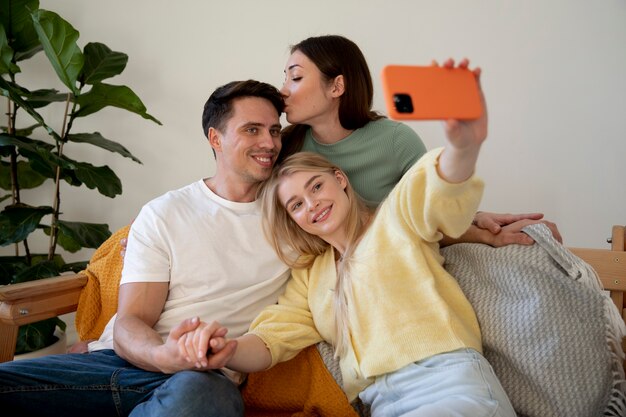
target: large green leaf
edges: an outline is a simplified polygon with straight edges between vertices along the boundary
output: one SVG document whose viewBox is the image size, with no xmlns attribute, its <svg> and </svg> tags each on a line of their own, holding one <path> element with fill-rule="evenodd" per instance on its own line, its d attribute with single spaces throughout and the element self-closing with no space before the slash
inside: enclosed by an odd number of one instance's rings
<svg viewBox="0 0 626 417">
<path fill-rule="evenodd" d="M 13 89 L 15 93 L 25 100 L 33 109 L 43 107 L 53 102 L 63 102 L 68 100 L 68 94 L 70 95 L 70 99 L 74 98 L 71 93 L 59 93 L 59 91 L 55 89 L 41 89 L 33 91 L 32 92 L 25 87 L 9 81 L 7 82 Z"/>
<path fill-rule="evenodd" d="M 36 129 L 41 126 L 39 124 L 36 124 L 20 129 L 15 129 L 14 134 L 14 136 L 22 137 L 26 137 L 31 136 L 35 129 Z M 5 128 L 7 127 L 2 126 L 2 132 L 7 133 L 9 131 Z"/>
<path fill-rule="evenodd" d="M 14 284 L 42 279 L 42 278 L 58 276 L 60 272 L 59 264 L 57 260 L 49 261 L 46 259 L 34 262 L 32 266 L 26 268 L 20 271 L 13 277 L 12 284 Z"/>
<path fill-rule="evenodd" d="M 5 208 L 0 214 L 0 246 L 5 246 L 14 243 L 23 241 L 28 235 L 36 229 L 39 223 L 44 216 L 53 212 L 52 208 L 47 206 L 33 207 L 25 205 L 12 205 Z"/>
<path fill-rule="evenodd" d="M 87 143 L 118 154 L 130 158 L 136 162 L 141 164 L 141 161 L 130 153 L 123 145 L 105 138 L 98 132 L 91 133 L 71 134 L 67 137 L 68 141 L 79 143 Z"/>
<path fill-rule="evenodd" d="M 25 161 L 17 161 L 17 173 L 20 189 L 30 189 L 35 188 L 42 184 L 47 178 L 38 173 L 37 171 L 33 170 L 29 163 Z M 0 188 L 7 190 L 12 190 L 11 177 L 11 170 L 10 163 L 2 161 L 0 164 Z"/>
<path fill-rule="evenodd" d="M 70 237 L 68 237 L 60 232 L 60 230 L 57 230 L 57 244 L 59 245 L 67 251 L 71 253 L 75 253 L 82 248 L 81 245 Z M 43 229 L 44 233 L 49 236 L 51 232 L 51 226 L 44 226 Z"/>
<path fill-rule="evenodd" d="M 20 150 L 20 154 L 29 160 L 31 167 L 37 172 L 47 178 L 55 179 L 57 167 L 61 167 L 60 178 L 73 186 L 79 186 L 83 184 L 77 177 L 75 172 L 77 168 L 75 162 L 64 156 L 60 158 L 52 152 L 42 148 L 38 148 L 35 152 L 22 148 Z"/>
<path fill-rule="evenodd" d="M 58 159 L 55 155 L 42 149 L 31 150 L 26 148 L 20 148 L 20 155 L 27 158 L 32 169 L 41 175 L 47 178 L 55 179 L 57 166 L 56 162 Z"/>
<path fill-rule="evenodd" d="M 22 270 L 27 268 L 28 266 L 25 256 L 0 256 L 0 285 L 7 285 L 11 283 L 15 274 Z"/>
<path fill-rule="evenodd" d="M 56 327 L 59 327 L 63 332 L 66 328 L 66 324 L 56 316 L 55 317 L 38 322 L 21 326 L 19 327 L 15 353 L 20 354 L 31 352 L 42 349 L 56 342 L 57 338 L 54 334 Z"/>
<path fill-rule="evenodd" d="M 97 167 L 88 163 L 76 162 L 76 168 L 75 173 L 77 178 L 85 184 L 88 188 L 92 189 L 97 188 L 100 193 L 101 194 L 112 198 L 122 193 L 122 186 L 121 181 L 113 171 L 107 166 Z"/>
<path fill-rule="evenodd" d="M 8 73 L 13 74 L 20 72 L 20 68 L 12 62 L 13 57 L 14 53 L 13 49 L 9 45 L 7 37 L 4 26 L 0 22 L 0 75 Z"/>
<path fill-rule="evenodd" d="M 77 262 L 68 263 L 64 265 L 63 266 L 61 272 L 69 272 L 78 273 L 85 270 L 87 267 L 89 263 L 89 261 L 79 261 Z"/>
<path fill-rule="evenodd" d="M 21 97 L 20 92 L 15 86 L 0 77 L 0 94 L 1 94 L 9 98 L 15 103 L 22 108 L 42 126 L 43 126 L 50 135 L 57 141 L 61 141 L 60 136 L 50 127 L 46 124 L 42 116 L 38 114 L 32 105 L 31 105 Z"/>
<path fill-rule="evenodd" d="M 59 228 L 58 234 L 59 238 L 59 244 L 67 250 L 70 250 L 61 243 L 61 237 L 66 240 L 72 242 L 72 245 L 76 244 L 79 248 L 97 248 L 111 236 L 111 232 L 107 224 L 99 224 L 79 222 L 72 222 L 59 220 L 57 224 Z"/>
<path fill-rule="evenodd" d="M 160 121 L 148 114 L 145 106 L 136 94 L 129 88 L 125 86 L 116 86 L 103 83 L 96 83 L 89 92 L 81 95 L 76 98 L 76 102 L 79 104 L 80 108 L 75 114 L 76 117 L 84 117 L 98 111 L 107 106 L 113 106 L 133 112 L 141 116 L 146 119 L 151 120 L 160 125 Z"/>
<path fill-rule="evenodd" d="M 39 9 L 39 0 L 0 0 L 0 23 L 4 26 L 10 45 L 15 53 L 15 60 L 18 61 L 30 58 L 35 54 L 42 50 L 42 46 L 36 33 L 32 22 L 31 13 Z"/>
<path fill-rule="evenodd" d="M 55 102 L 65 102 L 68 98 L 68 93 L 60 93 L 55 89 L 41 89 L 26 93 L 24 96 L 29 104 L 34 108 L 44 107 L 49 104 Z"/>
<path fill-rule="evenodd" d="M 61 166 L 61 178 L 73 186 L 79 186 L 83 183 L 91 189 L 97 188 L 100 193 L 109 197 L 114 197 L 122 192 L 122 187 L 120 179 L 117 176 L 108 166 L 96 167 L 88 163 L 73 160 L 64 155 L 60 157 L 52 151 L 54 146 L 43 142 L 27 138 L 17 138 L 9 136 L 5 134 L 0 134 L 0 146 L 5 145 L 14 145 L 18 147 L 21 155 L 27 158 L 32 168 L 37 172 L 47 178 L 56 178 L 56 168 Z"/>
<path fill-rule="evenodd" d="M 15 135 L 11 135 L 4 133 L 0 133 L 0 146 L 15 146 L 19 149 L 25 149 L 36 153 L 38 149 L 44 149 L 48 151 L 54 150 L 54 145 L 48 143 L 43 141 Z"/>
<path fill-rule="evenodd" d="M 113 51 L 105 45 L 101 43 L 88 43 L 84 49 L 84 56 L 85 60 L 82 72 L 81 79 L 85 84 L 91 85 L 120 74 L 125 68 L 129 57 L 123 53 Z"/>
<path fill-rule="evenodd" d="M 11 136 L 0 132 L 0 149 L 14 146 L 18 148 L 19 154 L 28 160 L 31 169 L 44 178 L 56 178 L 56 172 L 57 166 L 61 166 L 61 178 L 73 185 L 79 185 L 83 184 L 74 175 L 75 165 L 63 158 L 60 158 L 53 153 L 55 146 L 45 142 L 33 139 L 23 137 Z"/>
<path fill-rule="evenodd" d="M 0 157 L 10 157 L 12 153 L 15 149 L 13 146 L 6 146 L 0 145 Z"/>
<path fill-rule="evenodd" d="M 39 174 L 46 178 L 56 178 L 56 171 L 58 166 L 61 167 L 61 174 L 60 178 L 64 180 L 69 184 L 74 186 L 78 186 L 82 185 L 76 174 L 78 167 L 77 162 L 65 156 L 59 157 L 54 153 L 55 146 L 45 142 L 28 138 L 11 136 L 6 134 L 0 133 L 0 147 L 11 145 L 16 146 L 19 150 L 20 155 L 28 159 L 31 168 Z"/>
<path fill-rule="evenodd" d="M 71 25 L 58 15 L 56 13 L 40 9 L 33 13 L 32 17 L 35 29 L 46 54 L 59 79 L 75 94 L 79 93 L 76 83 L 84 62 L 84 57 L 76 42 L 79 36 L 79 32 L 74 29 Z"/>
</svg>

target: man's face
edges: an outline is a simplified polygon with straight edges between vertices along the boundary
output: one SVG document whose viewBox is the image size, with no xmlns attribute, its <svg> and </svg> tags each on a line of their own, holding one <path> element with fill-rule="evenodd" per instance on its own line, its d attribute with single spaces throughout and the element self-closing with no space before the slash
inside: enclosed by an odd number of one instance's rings
<svg viewBox="0 0 626 417">
<path fill-rule="evenodd" d="M 209 138 L 221 161 L 223 172 L 230 180 L 248 184 L 256 184 L 268 178 L 281 147 L 280 126 L 279 116 L 274 106 L 268 100 L 257 97 L 244 97 L 233 100 L 233 113 L 222 132 L 212 128 L 209 132 Z"/>
</svg>

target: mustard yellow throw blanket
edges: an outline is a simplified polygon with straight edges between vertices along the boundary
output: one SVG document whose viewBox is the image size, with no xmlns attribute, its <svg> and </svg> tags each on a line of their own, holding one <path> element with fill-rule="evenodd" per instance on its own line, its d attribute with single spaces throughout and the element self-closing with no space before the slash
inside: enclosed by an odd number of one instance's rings
<svg viewBox="0 0 626 417">
<path fill-rule="evenodd" d="M 334 416 L 349 417 L 358 415 L 350 405 L 345 395 L 328 370 L 315 346 L 310 346 L 291 360 L 277 365 L 269 370 L 249 375 L 247 382 L 242 386 L 242 393 L 246 406 L 246 417 L 293 417 Z M 120 255 L 121 248 L 120 239 L 127 237 L 130 226 L 126 226 L 115 233 L 96 250 L 86 270 L 81 272 L 88 277 L 88 281 L 81 294 L 77 311 L 75 324 L 80 340 L 98 339 L 106 324 L 115 313 L 117 308 L 119 283 L 124 259 Z"/>
</svg>

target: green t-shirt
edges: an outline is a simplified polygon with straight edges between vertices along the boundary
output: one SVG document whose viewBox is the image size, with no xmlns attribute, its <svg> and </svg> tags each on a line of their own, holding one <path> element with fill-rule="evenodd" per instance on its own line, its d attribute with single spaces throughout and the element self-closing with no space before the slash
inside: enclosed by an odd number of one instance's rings
<svg viewBox="0 0 626 417">
<path fill-rule="evenodd" d="M 389 193 L 403 175 L 426 151 L 425 146 L 415 131 L 405 124 L 397 122 L 385 118 L 370 122 L 363 127 L 356 130 L 347 137 L 336 143 L 328 145 L 317 142 L 312 134 L 311 129 L 307 129 L 302 150 L 321 154 L 333 163 L 339 166 L 348 176 L 353 187 L 369 206 L 377 206 Z"/>
</svg>

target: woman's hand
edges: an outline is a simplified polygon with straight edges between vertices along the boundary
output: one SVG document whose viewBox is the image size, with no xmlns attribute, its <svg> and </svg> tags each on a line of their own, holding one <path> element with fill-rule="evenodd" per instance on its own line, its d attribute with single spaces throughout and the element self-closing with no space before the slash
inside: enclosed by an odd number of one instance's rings
<svg viewBox="0 0 626 417">
<path fill-rule="evenodd" d="M 480 145 L 487 138 L 488 128 L 488 115 L 486 101 L 482 89 L 480 81 L 481 69 L 478 67 L 472 70 L 477 82 L 483 111 L 481 115 L 478 119 L 466 120 L 460 120 L 450 119 L 445 122 L 445 129 L 447 137 L 451 144 L 462 147 L 467 145 L 476 144 Z M 445 68 L 455 68 L 455 61 L 449 57 L 442 65 Z M 458 64 L 458 68 L 469 69 L 469 59 L 462 59 Z M 433 64 L 438 65 L 435 61 Z"/>
<path fill-rule="evenodd" d="M 466 120 L 447 120 L 445 123 L 445 128 L 447 139 L 447 144 L 439 159 L 438 172 L 442 179 L 452 183 L 457 183 L 465 181 L 473 174 L 480 150 L 480 148 L 487 136 L 488 127 L 487 129 L 488 120 L 486 102 L 480 86 L 480 77 L 481 71 L 479 67 L 472 71 L 477 79 L 480 97 L 484 111 L 478 119 Z M 454 60 L 450 58 L 443 63 L 443 68 L 454 68 L 455 64 Z M 467 69 L 469 65 L 469 60 L 463 59 L 458 63 L 458 68 L 462 68 Z M 432 65 L 438 65 L 435 61 Z"/>
</svg>

